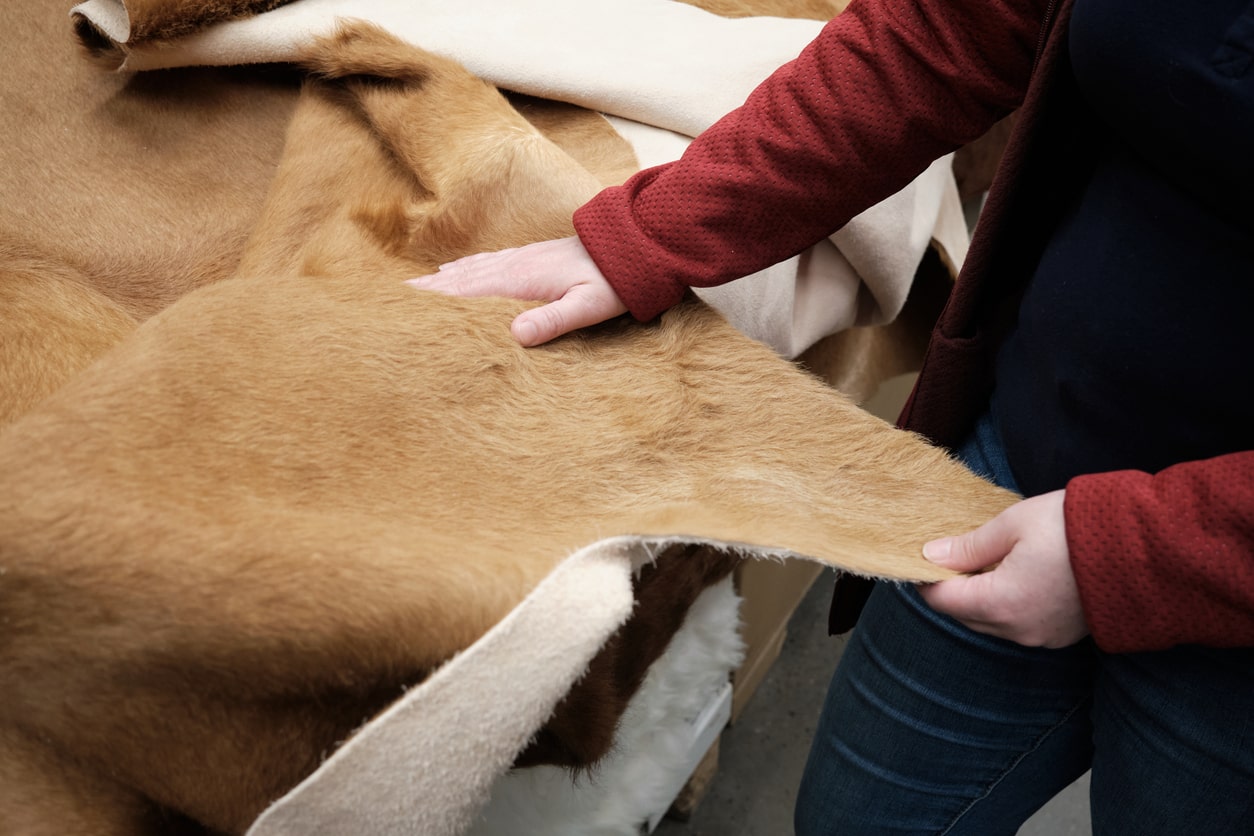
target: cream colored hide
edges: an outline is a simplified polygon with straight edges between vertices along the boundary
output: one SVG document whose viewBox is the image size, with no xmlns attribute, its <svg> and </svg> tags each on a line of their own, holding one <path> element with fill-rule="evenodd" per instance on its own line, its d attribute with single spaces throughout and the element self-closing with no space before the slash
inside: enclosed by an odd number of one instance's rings
<svg viewBox="0 0 1254 836">
<path fill-rule="evenodd" d="M 612 140 L 579 161 L 540 134 L 494 90 L 451 64 L 364 30 L 351 30 L 307 56 L 305 84 L 266 201 L 188 243 L 146 236 L 160 290 L 148 294 L 124 281 L 126 235 L 56 254 L 23 244 L 39 221 L 6 219 L 2 363 L 8 424 L 0 442 L 0 834 L 239 833 L 373 715 L 499 621 L 572 550 L 609 535 L 681 535 L 790 551 L 863 573 L 929 581 L 944 575 L 917 556 L 922 541 L 979 525 L 1013 500 L 932 448 L 862 412 L 843 396 L 734 331 L 707 308 L 688 302 L 648 326 L 620 320 L 529 351 L 512 342 L 506 325 L 523 303 L 498 299 L 461 300 L 413 290 L 401 282 L 457 255 L 570 233 L 569 212 L 630 164 Z M 642 580 L 638 616 L 608 652 L 637 665 L 658 652 L 694 595 L 736 558 L 676 549 Z M 603 719 L 555 718 L 553 751 L 537 758 L 583 766 L 604 752 L 613 730 L 613 710 Z M 621 706 L 633 684 L 591 678 L 573 704 Z M 602 124 L 533 102 L 536 120 L 573 117 L 568 148 L 583 149 Z M 261 141 L 243 169 L 265 169 L 278 153 Z M 236 259 L 216 236 L 241 238 L 251 235 Z M 127 188 L 90 198 L 128 204 Z M 196 183 L 177 183 L 181 199 L 195 200 Z M 210 205 L 179 218 L 213 217 Z"/>
</svg>

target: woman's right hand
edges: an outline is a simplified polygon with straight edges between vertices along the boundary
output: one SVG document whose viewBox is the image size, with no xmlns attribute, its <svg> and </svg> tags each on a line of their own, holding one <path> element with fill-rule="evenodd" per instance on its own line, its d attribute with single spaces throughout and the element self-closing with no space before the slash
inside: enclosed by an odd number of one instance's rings
<svg viewBox="0 0 1254 836">
<path fill-rule="evenodd" d="M 577 237 L 540 242 L 514 249 L 468 256 L 441 266 L 437 273 L 408 280 L 407 285 L 457 296 L 504 296 L 521 299 L 543 301 L 549 304 L 527 310 L 515 318 L 510 331 L 523 346 L 535 346 L 577 329 L 599 323 L 625 313 L 627 309 Z"/>
</svg>

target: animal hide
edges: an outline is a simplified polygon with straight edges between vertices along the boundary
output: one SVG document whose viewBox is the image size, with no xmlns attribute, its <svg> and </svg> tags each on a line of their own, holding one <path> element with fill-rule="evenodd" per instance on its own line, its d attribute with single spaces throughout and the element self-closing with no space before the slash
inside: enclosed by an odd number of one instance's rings
<svg viewBox="0 0 1254 836">
<path fill-rule="evenodd" d="M 42 132 L 6 128 L 0 286 L 7 299 L 0 367 L 13 386 L 0 448 L 0 833 L 250 833 L 461 832 L 497 776 L 517 760 L 587 766 L 608 750 L 617 716 L 695 597 L 745 556 L 802 556 L 867 574 L 925 581 L 945 576 L 917 555 L 923 540 L 977 526 L 1013 500 L 913 436 L 894 430 L 692 300 L 648 326 L 618 320 L 534 350 L 515 345 L 506 327 L 525 302 L 457 299 L 413 290 L 401 282 L 457 255 L 569 234 L 569 214 L 630 157 L 598 116 L 531 101 L 525 107 L 569 149 L 547 139 L 494 89 L 453 63 L 358 26 L 303 51 L 300 96 L 288 71 L 180 71 L 169 76 L 114 79 L 46 60 L 56 21 L 32 7 L 5 36 L 20 72 L 5 78 L 6 113 L 56 113 Z"/>
<path fill-rule="evenodd" d="M 643 167 L 670 161 L 680 156 L 689 139 L 742 102 L 765 76 L 795 55 L 818 33 L 822 21 L 760 15 L 785 11 L 759 3 L 758 17 L 730 19 L 672 0 L 538 0 L 524 4 L 503 0 L 467 0 L 454 6 L 439 0 L 295 0 L 269 13 L 228 21 L 173 41 L 133 36 L 131 16 L 140 14 L 139 27 L 152 30 L 139 8 L 130 15 L 122 0 L 88 0 L 72 10 L 81 38 L 106 66 L 145 69 L 196 64 L 237 64 L 292 60 L 318 34 L 329 34 L 344 20 L 370 21 L 408 42 L 456 60 L 500 88 L 582 106 L 611 115 L 614 125 L 632 144 Z M 918 261 L 931 246 L 953 266 L 965 255 L 968 234 L 948 155 L 900 191 L 850 221 L 824 242 L 753 276 L 725 286 L 696 291 L 742 330 L 792 359 L 824 337 L 856 325 L 878 325 L 895 319 L 904 305 Z"/>
<path fill-rule="evenodd" d="M 694 759 L 704 754 L 720 733 L 731 712 L 732 685 L 727 674 L 742 664 L 746 648 L 741 636 L 740 611 L 741 600 L 730 577 L 705 589 L 687 612 L 682 627 L 671 638 L 664 653 L 651 666 L 616 727 L 614 747 L 587 775 L 548 765 L 511 770 L 493 782 L 490 798 L 466 836 L 640 836 L 644 826 L 658 821 L 678 798 L 694 770 Z"/>
</svg>

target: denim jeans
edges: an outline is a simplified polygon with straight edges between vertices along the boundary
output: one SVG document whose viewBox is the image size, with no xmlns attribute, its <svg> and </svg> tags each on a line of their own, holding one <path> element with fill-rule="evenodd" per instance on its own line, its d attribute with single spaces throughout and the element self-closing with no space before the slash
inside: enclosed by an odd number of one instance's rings
<svg viewBox="0 0 1254 836">
<path fill-rule="evenodd" d="M 1115 655 L 1101 653 L 1089 639 L 1060 650 L 1035 649 L 980 634 L 930 609 L 911 585 L 880 583 L 872 594 L 834 674 L 803 777 L 795 813 L 797 836 L 832 834 L 942 834 L 972 836 L 1011 834 L 1038 808 L 1091 766 L 1090 793 L 1094 833 L 1137 836 L 1254 834 L 1254 649 L 1223 650 L 1184 646 L 1161 652 Z M 1015 487 L 993 424 L 986 417 L 958 453 L 969 468 L 1007 487 Z"/>
</svg>

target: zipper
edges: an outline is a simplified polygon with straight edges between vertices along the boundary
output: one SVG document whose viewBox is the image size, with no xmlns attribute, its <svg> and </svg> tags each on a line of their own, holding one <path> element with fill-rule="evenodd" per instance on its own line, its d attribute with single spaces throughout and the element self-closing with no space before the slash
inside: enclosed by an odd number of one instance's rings
<svg viewBox="0 0 1254 836">
<path fill-rule="evenodd" d="M 1058 0 L 1049 0 L 1043 17 L 1035 53 L 1033 65 L 1033 73 L 1042 56 L 1049 32 L 1052 30 L 1056 15 L 1058 4 Z"/>
</svg>

